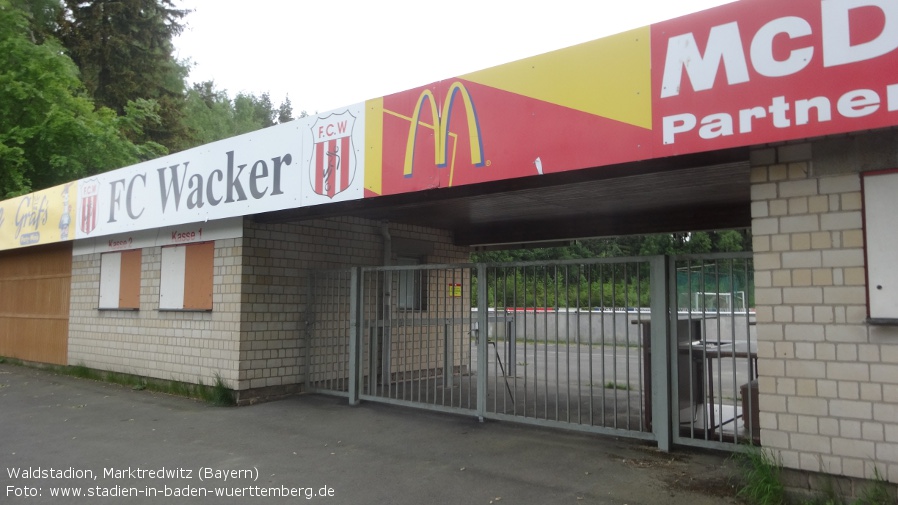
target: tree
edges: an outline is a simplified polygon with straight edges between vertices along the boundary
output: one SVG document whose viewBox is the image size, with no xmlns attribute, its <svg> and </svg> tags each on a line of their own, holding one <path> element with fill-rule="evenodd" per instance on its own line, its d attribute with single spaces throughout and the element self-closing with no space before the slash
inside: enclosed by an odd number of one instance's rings
<svg viewBox="0 0 898 505">
<path fill-rule="evenodd" d="M 726 230 L 716 234 L 716 250 L 722 252 L 738 252 L 751 249 L 746 245 L 750 238 L 748 229 L 742 232 L 734 230 Z"/>
<path fill-rule="evenodd" d="M 284 101 L 278 109 L 277 114 L 277 121 L 279 124 L 288 122 L 293 120 L 293 114 L 292 105 L 288 95 L 286 96 Z"/>
<path fill-rule="evenodd" d="M 7 198 L 70 181 L 95 173 L 132 164 L 140 160 L 164 154 L 164 148 L 154 143 L 133 144 L 126 138 L 124 132 L 139 132 L 139 124 L 151 123 L 156 116 L 152 107 L 144 103 L 132 103 L 121 118 L 108 108 L 95 109 L 93 102 L 85 95 L 76 67 L 53 38 L 35 37 L 30 12 L 14 7 L 10 0 L 0 0 L 0 198 Z"/>
<path fill-rule="evenodd" d="M 258 97 L 247 93 L 240 93 L 231 101 L 226 91 L 218 90 L 212 80 L 200 83 L 195 83 L 187 93 L 185 110 L 186 114 L 185 124 L 189 128 L 195 145 L 199 145 L 231 137 L 292 120 L 292 107 L 288 98 L 275 110 L 272 105 L 269 94 L 265 93 Z"/>
<path fill-rule="evenodd" d="M 183 30 L 182 19 L 189 11 L 175 9 L 173 0 L 64 0 L 65 8 L 59 23 L 59 37 L 80 69 L 85 88 L 98 105 L 107 107 L 119 114 L 124 114 L 129 101 L 139 99 L 152 100 L 158 103 L 159 123 L 142 126 L 143 138 L 131 139 L 137 142 L 151 140 L 166 146 L 172 151 L 182 149 L 189 143 L 188 132 L 183 123 L 184 85 L 187 69 L 174 59 L 172 38 Z"/>
<path fill-rule="evenodd" d="M 189 128 L 191 137 L 197 146 L 230 137 L 235 135 L 233 108 L 226 92 L 217 90 L 213 81 L 194 84 L 187 94 L 185 102 L 185 125 Z"/>
<path fill-rule="evenodd" d="M 41 44 L 49 38 L 54 38 L 59 28 L 58 21 L 62 11 L 62 7 L 59 0 L 10 0 L 12 7 L 22 12 L 29 20 L 29 37 L 31 41 L 36 44 Z"/>
<path fill-rule="evenodd" d="M 625 236 L 609 238 L 575 240 L 565 247 L 491 251 L 472 254 L 472 261 L 501 262 L 570 259 L 660 255 L 697 254 L 715 252 L 734 252 L 751 250 L 750 232 L 746 230 L 726 230 L 722 231 Z"/>
</svg>

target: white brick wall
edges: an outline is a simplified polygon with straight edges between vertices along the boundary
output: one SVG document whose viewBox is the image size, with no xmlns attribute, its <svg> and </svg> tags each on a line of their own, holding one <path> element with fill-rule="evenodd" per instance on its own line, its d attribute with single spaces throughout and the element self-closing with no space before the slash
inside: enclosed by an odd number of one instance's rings
<svg viewBox="0 0 898 505">
<path fill-rule="evenodd" d="M 861 187 L 858 167 L 846 166 L 842 174 L 826 177 L 814 176 L 811 143 L 756 150 L 751 159 L 758 161 L 790 160 L 779 164 L 757 164 L 751 171 L 752 190 L 753 244 L 755 253 L 757 318 L 759 345 L 761 445 L 776 450 L 788 468 L 871 479 L 875 467 L 890 483 L 898 480 L 898 328 L 871 328 L 866 325 L 866 297 Z"/>
<path fill-rule="evenodd" d="M 213 310 L 209 312 L 183 312 L 159 311 L 159 296 L 161 247 L 142 250 L 140 311 L 99 311 L 100 254 L 74 256 L 69 335 L 69 364 L 168 380 L 211 384 L 219 374 L 229 387 L 242 391 L 263 388 L 280 388 L 286 391 L 297 390 L 304 379 L 304 319 L 308 269 L 383 265 L 383 239 L 379 222 L 355 218 L 339 218 L 284 224 L 258 224 L 245 219 L 243 238 L 215 241 L 213 289 Z M 449 232 L 394 224 L 389 227 L 393 237 L 430 242 L 434 251 L 426 260 L 432 264 L 467 261 L 467 249 L 453 246 Z"/>
<path fill-rule="evenodd" d="M 70 316 L 68 361 L 70 365 L 83 365 L 93 368 L 181 382 L 213 384 L 217 373 L 229 384 L 235 384 L 239 343 L 239 291 L 234 289 L 233 281 L 239 278 L 240 247 L 236 239 L 216 241 L 213 268 L 213 312 L 159 312 L 159 298 L 161 247 L 142 249 L 140 311 L 118 311 L 98 310 L 100 272 L 100 253 L 74 257 Z"/>
<path fill-rule="evenodd" d="M 244 308 L 240 320 L 250 324 L 244 331 L 240 354 L 240 387 L 244 389 L 299 384 L 304 381 L 304 338 L 308 269 L 320 270 L 354 266 L 377 266 L 383 264 L 383 239 L 380 222 L 355 218 L 335 218 L 283 224 L 246 223 L 244 242 Z M 468 249 L 451 245 L 451 235 L 445 231 L 395 224 L 391 224 L 389 230 L 393 240 L 412 239 L 432 244 L 432 253 L 425 259 L 429 263 L 446 263 L 468 261 Z M 393 259 L 400 252 L 394 246 Z"/>
</svg>

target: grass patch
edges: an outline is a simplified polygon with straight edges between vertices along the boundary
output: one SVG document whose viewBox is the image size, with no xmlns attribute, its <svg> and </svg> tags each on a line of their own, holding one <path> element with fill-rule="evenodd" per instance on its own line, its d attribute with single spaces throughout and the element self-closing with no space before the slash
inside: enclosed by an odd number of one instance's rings
<svg viewBox="0 0 898 505">
<path fill-rule="evenodd" d="M 609 381 L 604 384 L 605 389 L 626 390 L 630 390 L 632 389 L 629 384 L 625 383 Z"/>
<path fill-rule="evenodd" d="M 215 384 L 209 387 L 203 387 L 204 392 L 203 399 L 211 404 L 219 406 L 233 406 L 236 402 L 233 393 L 224 383 L 220 375 L 216 373 L 215 376 Z"/>
<path fill-rule="evenodd" d="M 737 494 L 738 497 L 744 499 L 748 503 L 756 505 L 784 505 L 788 503 L 785 488 L 780 479 L 781 467 L 781 462 L 775 459 L 770 452 L 756 447 L 751 447 L 736 454 L 736 458 L 744 470 L 744 484 Z"/>
<path fill-rule="evenodd" d="M 32 366 L 53 373 L 84 379 L 116 384 L 140 391 L 144 390 L 177 396 L 198 399 L 216 406 L 232 406 L 236 404 L 233 391 L 228 388 L 219 374 L 215 373 L 215 384 L 211 386 L 205 386 L 201 380 L 199 384 L 192 384 L 171 380 L 153 379 L 135 375 L 116 372 L 108 372 L 92 369 L 82 364 L 70 366 Z M 31 367 L 31 365 L 15 359 L 0 357 L 0 363 L 12 364 Z"/>
<path fill-rule="evenodd" d="M 781 461 L 774 458 L 771 452 L 758 447 L 747 447 L 733 456 L 743 469 L 744 483 L 736 495 L 748 505 L 896 505 L 894 493 L 877 468 L 874 468 L 874 476 L 861 491 L 859 497 L 851 501 L 841 496 L 832 482 L 825 482 L 817 496 L 801 500 L 791 499 L 780 479 L 782 467 Z"/>
<path fill-rule="evenodd" d="M 100 381 L 104 380 L 104 374 L 89 368 L 82 364 L 66 367 L 60 367 L 53 369 L 54 372 L 79 378 Z M 110 380 L 109 382 L 114 382 Z"/>
<path fill-rule="evenodd" d="M 887 505 L 896 503 L 892 493 L 890 493 L 889 486 L 880 472 L 878 468 L 874 468 L 874 476 L 869 485 L 864 487 L 860 497 L 856 502 L 857 505 Z"/>
</svg>

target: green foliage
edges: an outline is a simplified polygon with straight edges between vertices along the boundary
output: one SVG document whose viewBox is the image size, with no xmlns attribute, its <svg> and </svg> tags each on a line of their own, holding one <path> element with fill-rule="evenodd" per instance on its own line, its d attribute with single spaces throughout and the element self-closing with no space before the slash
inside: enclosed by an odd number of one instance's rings
<svg viewBox="0 0 898 505">
<path fill-rule="evenodd" d="M 185 123 L 196 145 L 200 145 L 261 129 L 276 124 L 292 120 L 292 108 L 288 98 L 275 110 L 266 92 L 259 97 L 241 92 L 232 100 L 225 91 L 218 90 L 212 80 L 193 85 L 186 95 L 185 114 Z"/>
<path fill-rule="evenodd" d="M 501 271 L 491 270 L 486 280 L 489 306 L 498 308 L 520 306 L 538 307 L 591 308 L 595 307 L 618 308 L 646 307 L 650 305 L 650 287 L 647 265 L 614 265 L 572 266 L 568 268 L 516 267 L 516 272 L 506 269 Z M 728 230 L 719 232 L 702 232 L 687 234 L 668 234 L 577 240 L 565 247 L 489 251 L 472 254 L 472 262 L 505 263 L 655 255 L 673 255 L 707 253 L 748 249 L 750 237 L 747 231 Z M 735 290 L 748 291 L 750 307 L 753 302 L 750 286 L 752 282 L 741 271 L 733 273 L 710 272 L 715 275 L 696 275 L 678 280 L 678 286 L 691 285 L 691 291 L 729 292 L 732 283 Z M 472 280 L 472 303 L 477 304 L 477 280 L 476 275 Z"/>
<path fill-rule="evenodd" d="M 79 364 L 71 367 L 65 370 L 66 374 L 75 377 L 92 380 L 102 380 L 102 375 L 94 370 L 87 367 L 83 364 Z"/>
<path fill-rule="evenodd" d="M 210 387 L 205 387 L 201 384 L 199 389 L 200 397 L 205 401 L 213 405 L 220 406 L 232 406 L 236 404 L 233 393 L 224 383 L 224 382 L 220 375 L 220 374 L 215 373 L 215 384 Z"/>
<path fill-rule="evenodd" d="M 769 451 L 755 447 L 746 447 L 744 451 L 737 453 L 736 457 L 743 467 L 744 485 L 738 492 L 737 496 L 744 499 L 752 505 L 783 505 L 787 503 L 785 488 L 780 479 L 781 463 L 775 459 Z"/>
<path fill-rule="evenodd" d="M 55 34 L 59 28 L 58 20 L 62 11 L 62 6 L 59 0 L 9 0 L 12 7 L 22 12 L 29 19 L 29 39 L 36 44 L 41 44 L 49 38 L 55 38 Z"/>
<path fill-rule="evenodd" d="M 177 396 L 199 399 L 216 406 L 232 406 L 236 404 L 233 391 L 228 388 L 219 374 L 215 373 L 215 385 L 206 387 L 201 381 L 197 385 L 174 381 L 169 381 L 149 378 L 131 374 L 95 370 L 80 363 L 73 366 L 40 365 L 38 368 L 54 373 L 90 380 L 106 382 L 129 387 L 134 390 L 140 391 L 144 390 Z M 20 366 L 33 366 L 16 359 L 0 356 L 0 364 L 8 364 Z"/>
<path fill-rule="evenodd" d="M 630 390 L 631 388 L 629 384 L 620 382 L 609 381 L 604 384 L 605 389 L 624 390 Z"/>
<path fill-rule="evenodd" d="M 11 0 L 0 0 L 0 198 L 7 198 L 71 181 L 91 174 L 136 163 L 143 156 L 158 154 L 158 146 L 151 144 L 136 145 L 123 136 L 118 116 L 109 109 L 101 108 L 97 110 L 91 100 L 85 96 L 77 68 L 54 39 L 48 38 L 36 44 L 27 12 L 13 7 Z"/>
<path fill-rule="evenodd" d="M 751 265 L 751 260 L 736 259 L 722 264 L 716 261 L 686 260 L 677 262 L 676 270 L 677 300 L 678 308 L 682 310 L 701 310 L 705 311 L 728 310 L 754 306 L 754 271 Z M 718 293 L 730 295 L 718 297 Z"/>
<path fill-rule="evenodd" d="M 855 504 L 856 505 L 893 505 L 897 502 L 894 493 L 890 491 L 887 483 L 878 468 L 874 468 L 874 476 L 870 483 L 862 489 L 861 494 Z"/>
<path fill-rule="evenodd" d="M 240 93 L 233 99 L 233 107 L 236 130 L 237 135 L 253 131 L 274 125 L 272 117 L 274 113 L 269 97 L 267 93 L 258 98 L 251 94 Z"/>
<path fill-rule="evenodd" d="M 751 238 L 749 230 L 724 230 L 726 231 L 644 235 L 607 238 L 573 240 L 568 246 L 551 248 L 531 248 L 527 249 L 491 251 L 475 253 L 471 258 L 476 262 L 499 262 L 536 261 L 636 256 L 695 254 L 719 252 L 735 252 L 751 250 Z"/>
<path fill-rule="evenodd" d="M 172 151 L 183 149 L 189 142 L 187 129 L 183 123 L 184 93 L 184 80 L 188 69 L 174 59 L 172 38 L 183 30 L 181 21 L 188 11 L 175 9 L 173 0 L 64 0 L 65 8 L 59 22 L 58 36 L 80 70 L 86 90 L 99 106 L 107 107 L 119 114 L 124 114 L 129 103 L 139 99 L 156 101 L 157 107 L 157 119 L 139 128 L 142 135 L 131 139 L 137 142 L 154 142 L 165 146 Z"/>
<path fill-rule="evenodd" d="M 727 230 L 717 234 L 716 250 L 720 252 L 740 252 L 748 249 L 745 243 L 748 238 L 747 230 L 745 235 L 735 230 Z"/>
<path fill-rule="evenodd" d="M 487 269 L 487 282 L 488 305 L 493 308 L 546 307 L 591 309 L 595 307 L 618 308 L 646 307 L 650 305 L 650 282 L 646 265 L 621 264 L 611 265 L 574 265 L 564 267 L 540 265 L 511 267 L 491 266 Z M 477 304 L 477 286 L 480 281 L 475 272 L 471 284 L 473 304 Z"/>
<path fill-rule="evenodd" d="M 219 140 L 291 120 L 293 112 L 289 99 L 275 109 L 268 95 L 240 94 L 233 100 L 207 82 L 186 91 L 187 67 L 172 57 L 172 37 L 182 30 L 181 20 L 188 12 L 176 9 L 173 0 L 0 0 L 0 200 L 155 158 L 168 153 Z"/>
<path fill-rule="evenodd" d="M 877 468 L 874 468 L 874 478 L 861 489 L 860 496 L 848 503 L 837 491 L 831 482 L 824 483 L 824 489 L 820 490 L 816 496 L 798 502 L 791 500 L 780 478 L 782 463 L 774 457 L 770 451 L 758 447 L 743 446 L 741 451 L 733 456 L 743 469 L 743 485 L 736 495 L 750 505 L 786 505 L 794 502 L 803 505 L 843 505 L 847 503 L 854 505 L 892 505 L 896 503 L 894 493 Z"/>
<path fill-rule="evenodd" d="M 138 98 L 126 104 L 124 115 L 116 117 L 116 122 L 119 129 L 126 137 L 136 141 L 145 137 L 145 127 L 162 124 L 162 119 L 159 115 L 160 107 L 157 101 Z M 160 144 L 152 141 L 134 144 L 135 153 L 140 160 L 148 160 L 168 154 L 168 149 Z"/>
<path fill-rule="evenodd" d="M 277 124 L 285 123 L 293 120 L 293 114 L 292 105 L 288 95 L 286 96 L 284 101 L 279 107 L 277 111 Z"/>
<path fill-rule="evenodd" d="M 231 102 L 226 93 L 215 89 L 214 82 L 208 81 L 207 82 L 195 84 L 187 93 L 185 108 L 187 126 L 190 130 L 197 145 L 201 145 L 223 139 L 235 135 L 236 130 L 234 126 L 233 107 Z"/>
</svg>

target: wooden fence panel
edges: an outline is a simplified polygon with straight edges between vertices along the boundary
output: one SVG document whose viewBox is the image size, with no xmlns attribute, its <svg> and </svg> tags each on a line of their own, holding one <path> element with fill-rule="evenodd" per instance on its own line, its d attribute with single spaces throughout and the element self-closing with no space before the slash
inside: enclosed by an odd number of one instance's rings
<svg viewBox="0 0 898 505">
<path fill-rule="evenodd" d="M 67 345 L 72 267 L 72 243 L 27 248 L 0 253 L 0 355 L 29 361 L 62 365 L 67 364 Z"/>
</svg>

